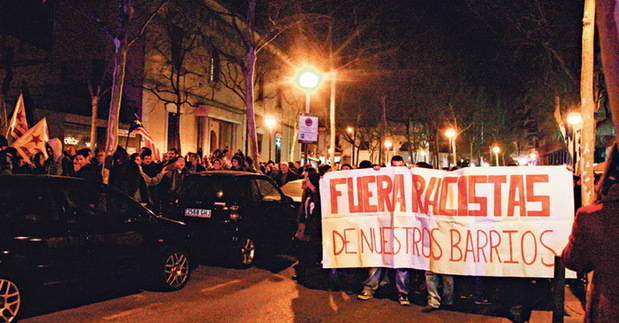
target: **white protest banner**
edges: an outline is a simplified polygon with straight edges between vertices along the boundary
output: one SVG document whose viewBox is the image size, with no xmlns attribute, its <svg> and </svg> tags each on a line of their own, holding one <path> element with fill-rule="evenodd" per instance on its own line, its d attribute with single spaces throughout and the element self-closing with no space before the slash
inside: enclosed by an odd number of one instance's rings
<svg viewBox="0 0 619 323">
<path fill-rule="evenodd" d="M 554 256 L 559 254 L 567 243 L 574 216 L 573 185 L 571 172 L 561 166 L 541 166 L 537 167 L 504 167 L 466 168 L 451 172 L 430 169 L 398 167 L 332 172 L 325 174 L 320 184 L 322 210 L 323 264 L 325 268 L 375 267 L 413 268 L 447 274 L 481 276 L 530 277 L 553 278 Z"/>
</svg>

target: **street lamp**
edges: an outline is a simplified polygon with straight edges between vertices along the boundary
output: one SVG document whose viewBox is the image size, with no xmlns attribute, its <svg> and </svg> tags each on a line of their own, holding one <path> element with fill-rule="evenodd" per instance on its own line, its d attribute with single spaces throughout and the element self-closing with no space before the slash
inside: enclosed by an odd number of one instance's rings
<svg viewBox="0 0 619 323">
<path fill-rule="evenodd" d="M 305 91 L 306 95 L 305 106 L 305 114 L 310 114 L 310 109 L 311 93 L 319 86 L 321 79 L 320 74 L 314 69 L 310 67 L 306 67 L 299 70 L 295 78 L 298 87 Z M 305 158 L 304 164 L 307 164 L 308 158 L 308 153 L 307 151 L 308 147 L 308 143 L 302 143 L 303 151 Z"/>
<path fill-rule="evenodd" d="M 269 162 L 271 159 L 272 139 L 272 133 L 277 124 L 277 119 L 271 116 L 266 116 L 264 120 L 264 123 L 269 132 L 269 149 L 268 147 L 269 153 Z"/>
<path fill-rule="evenodd" d="M 354 128 L 350 126 L 346 127 L 346 132 L 348 133 L 352 140 L 351 141 L 352 146 L 351 153 L 351 162 L 354 166 L 355 164 L 355 147 L 356 137 L 356 133 Z"/>
<path fill-rule="evenodd" d="M 493 153 L 495 154 L 495 158 L 496 166 L 499 166 L 499 153 L 501 152 L 501 148 L 499 146 L 495 145 L 492 149 Z"/>
<path fill-rule="evenodd" d="M 450 148 L 450 152 L 452 156 L 454 166 L 455 165 L 457 165 L 456 156 L 456 150 L 455 139 L 457 135 L 456 129 L 450 128 L 445 131 L 445 135 L 449 140 Z M 449 162 L 449 155 L 448 157 L 448 164 Z"/>
<path fill-rule="evenodd" d="M 567 119 L 569 126 L 570 124 L 570 128 L 572 139 L 572 168 L 575 173 L 576 171 L 576 163 L 577 159 L 576 146 L 576 127 L 582 123 L 582 117 L 580 113 L 576 112 L 572 112 L 568 114 Z"/>
</svg>

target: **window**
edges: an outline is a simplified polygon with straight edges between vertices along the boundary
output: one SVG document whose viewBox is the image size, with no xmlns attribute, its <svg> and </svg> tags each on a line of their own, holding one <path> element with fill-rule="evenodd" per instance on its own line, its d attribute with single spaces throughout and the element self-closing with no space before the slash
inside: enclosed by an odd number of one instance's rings
<svg viewBox="0 0 619 323">
<path fill-rule="evenodd" d="M 60 234 L 64 232 L 65 227 L 57 208 L 46 187 L 42 182 L 25 180 L 16 180 L 8 184 L 3 182 L 0 186 L 5 187 L 10 184 L 10 189 L 4 189 L 0 190 L 0 222 L 3 228 L 8 228 L 9 232 L 26 235 L 33 234 L 39 234 L 43 235 L 50 234 Z"/>
<path fill-rule="evenodd" d="M 256 181 L 263 201 L 281 201 L 282 198 L 280 192 L 269 182 L 265 180 L 261 179 L 260 179 Z"/>
</svg>

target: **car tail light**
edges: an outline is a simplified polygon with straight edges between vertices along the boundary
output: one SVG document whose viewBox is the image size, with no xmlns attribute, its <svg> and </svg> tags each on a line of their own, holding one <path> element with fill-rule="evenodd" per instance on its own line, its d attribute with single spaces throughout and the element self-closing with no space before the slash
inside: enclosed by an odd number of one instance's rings
<svg viewBox="0 0 619 323">
<path fill-rule="evenodd" d="M 240 214 L 238 213 L 239 207 L 235 205 L 229 207 L 230 212 L 229 216 L 230 220 L 236 220 L 240 219 Z"/>
</svg>

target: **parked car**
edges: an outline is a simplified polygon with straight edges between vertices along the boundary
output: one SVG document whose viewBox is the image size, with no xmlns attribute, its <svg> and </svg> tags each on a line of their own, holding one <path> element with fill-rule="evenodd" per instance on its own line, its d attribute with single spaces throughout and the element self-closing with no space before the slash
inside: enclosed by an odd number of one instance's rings
<svg viewBox="0 0 619 323">
<path fill-rule="evenodd" d="M 299 180 L 294 180 L 287 183 L 282 186 L 281 187 L 282 192 L 291 198 L 292 198 L 293 202 L 297 204 L 297 205 L 301 203 L 303 195 L 304 188 L 303 185 L 304 179 L 297 179 Z"/>
<path fill-rule="evenodd" d="M 269 177 L 255 173 L 232 171 L 211 171 L 188 176 L 184 181 L 176 203 L 169 212 L 169 216 L 187 223 L 191 228 L 195 246 L 199 246 L 201 255 L 223 258 L 232 264 L 241 267 L 247 267 L 253 264 L 257 255 L 285 251 L 291 241 L 296 229 L 296 209 L 291 199 L 285 195 L 281 191 Z"/>
<path fill-rule="evenodd" d="M 169 290 L 178 290 L 186 284 L 190 276 L 189 233 L 187 226 L 177 221 L 157 216 L 134 200 L 102 184 L 96 184 L 75 178 L 27 175 L 7 175 L 0 178 L 0 321 L 13 321 L 27 305 L 47 305 L 63 296 L 77 295 L 80 290 L 90 293 L 109 291 L 111 286 L 154 287 Z"/>
</svg>

